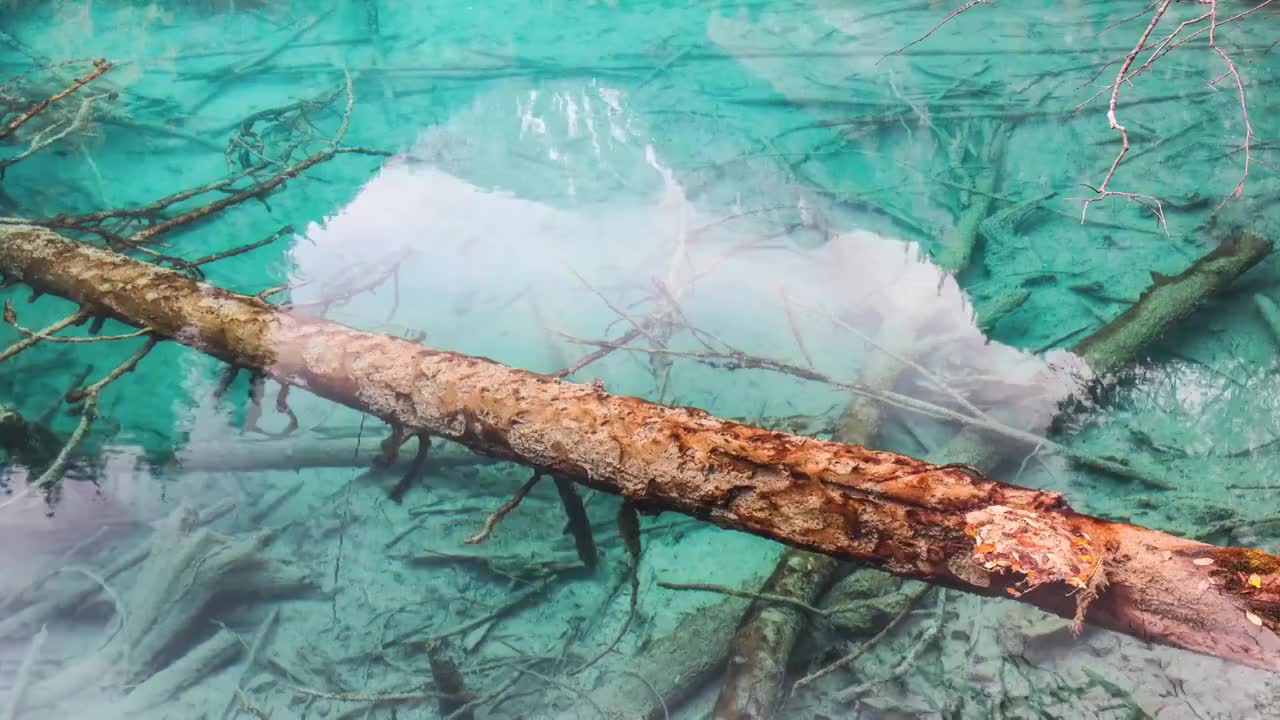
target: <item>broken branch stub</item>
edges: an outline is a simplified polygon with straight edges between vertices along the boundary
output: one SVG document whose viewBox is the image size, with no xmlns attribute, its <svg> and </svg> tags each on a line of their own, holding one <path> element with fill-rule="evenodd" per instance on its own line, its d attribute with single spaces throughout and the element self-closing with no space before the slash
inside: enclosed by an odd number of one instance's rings
<svg viewBox="0 0 1280 720">
<path fill-rule="evenodd" d="M 1085 622 L 1267 669 L 1280 669 L 1280 558 L 1255 550 L 1219 547 L 1073 512 L 1061 495 L 996 482 L 958 466 L 934 464 L 903 455 L 775 432 L 718 418 L 698 409 L 673 407 L 608 393 L 597 384 L 582 385 L 308 317 L 206 284 L 169 270 L 70 240 L 37 226 L 0 227 L 0 273 L 131 324 L 401 426 L 460 442 L 482 453 L 516 461 L 615 494 L 650 510 L 673 510 L 802 548 L 982 595 L 1011 596 L 1072 619 L 1086 593 L 1069 579 L 1106 577 L 1108 584 L 1087 607 Z"/>
</svg>

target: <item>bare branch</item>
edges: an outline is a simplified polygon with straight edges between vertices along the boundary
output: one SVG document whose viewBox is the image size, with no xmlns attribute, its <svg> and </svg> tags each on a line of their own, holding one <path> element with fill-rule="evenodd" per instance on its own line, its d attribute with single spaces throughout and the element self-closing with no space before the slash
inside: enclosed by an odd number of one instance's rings
<svg viewBox="0 0 1280 720">
<path fill-rule="evenodd" d="M 542 477 L 542 472 L 536 470 L 528 481 L 520 486 L 514 495 L 488 516 L 481 531 L 465 540 L 466 544 L 477 544 L 487 539 L 499 521 L 516 508 L 533 489 Z"/>
<path fill-rule="evenodd" d="M 76 312 L 40 330 L 33 332 L 20 327 L 19 332 L 24 332 L 25 337 L 21 340 L 0 352 L 0 361 L 7 360 L 38 343 L 42 340 L 49 339 L 55 333 L 87 319 L 88 315 L 82 311 Z"/>
<path fill-rule="evenodd" d="M 862 644 L 855 650 L 823 668 L 801 678 L 793 685 L 793 692 L 833 672 L 848 666 L 874 647 L 887 636 L 904 620 L 911 614 L 919 600 L 933 588 L 925 586 L 913 595 L 893 619 L 888 622 L 877 634 Z"/>
<path fill-rule="evenodd" d="M 907 49 L 923 41 L 935 33 L 936 31 L 959 15 L 977 5 L 983 4 L 988 5 L 992 4 L 991 0 L 969 0 L 968 2 L 954 10 L 922 36 L 902 47 L 880 58 L 876 64 L 878 64 L 887 58 L 901 53 Z"/>
<path fill-rule="evenodd" d="M 150 330 L 146 328 L 124 334 L 110 336 L 66 337 L 55 336 L 51 334 L 86 319 L 88 315 L 82 311 L 57 322 L 42 330 L 32 330 L 17 324 L 15 312 L 11 300 L 6 299 L 4 303 L 3 320 L 25 336 L 32 345 L 40 341 L 69 344 L 103 342 L 128 339 L 149 334 Z M 13 347 L 0 354 L 1 361 L 31 346 L 27 345 L 15 351 Z"/>
<path fill-rule="evenodd" d="M 4 127 L 0 129 L 0 139 L 6 138 L 27 122 L 43 111 L 50 105 L 68 96 L 105 73 L 113 64 L 103 59 L 94 59 L 94 70 L 82 77 L 76 79 L 66 88 L 47 99 L 35 104 Z"/>
<path fill-rule="evenodd" d="M 340 144 L 348 129 L 354 102 L 352 80 L 349 74 L 345 77 L 346 102 L 338 129 L 325 149 L 283 169 L 266 180 L 251 187 L 151 226 L 135 233 L 127 239 L 130 245 L 144 244 L 171 230 L 193 223 L 251 199 L 261 197 L 312 167 L 332 159 L 341 151 Z"/>
<path fill-rule="evenodd" d="M 1080 221 L 1085 223 L 1090 204 L 1112 196 L 1129 199 L 1142 205 L 1155 214 L 1167 234 L 1167 226 L 1162 202 L 1153 196 L 1128 192 L 1110 191 L 1110 184 L 1120 164 L 1131 148 L 1128 130 L 1117 118 L 1118 99 L 1122 85 L 1131 82 L 1175 48 L 1207 32 L 1210 48 L 1226 64 L 1226 71 L 1208 84 L 1214 85 L 1224 77 L 1230 76 L 1236 85 L 1245 133 L 1243 146 L 1244 160 L 1241 178 L 1223 202 L 1241 196 L 1253 161 L 1252 144 L 1254 133 L 1249 114 L 1244 82 L 1234 61 L 1218 43 L 1216 35 L 1217 28 L 1255 12 L 1270 4 L 1274 0 L 1265 0 L 1224 20 L 1218 20 L 1219 0 L 1196 0 L 1196 4 L 1208 6 L 1208 11 L 1179 24 L 1159 41 L 1149 44 L 1149 39 L 1175 0 L 1161 0 L 1146 28 L 1131 51 L 1126 54 L 1113 82 L 1076 106 L 1077 110 L 1104 93 L 1110 92 L 1107 117 L 1109 127 L 1120 134 L 1122 147 L 1114 159 L 1101 184 L 1094 188 L 1095 196 L 1084 200 Z M 1147 59 L 1134 70 L 1130 70 L 1138 55 L 1147 50 L 1152 50 Z M 1185 29 L 1206 21 L 1206 26 L 1178 40 Z"/>
<path fill-rule="evenodd" d="M 1121 85 L 1132 64 L 1145 45 L 1147 40 L 1175 0 L 1163 0 L 1155 12 L 1150 22 L 1134 47 L 1126 57 L 1113 83 L 1107 118 L 1110 128 L 1119 132 L 1122 140 L 1122 146 L 1102 182 L 1096 189 L 1096 197 L 1086 200 L 1082 210 L 1081 223 L 1085 223 L 1089 206 L 1094 202 L 1116 194 L 1108 189 L 1109 184 L 1115 173 L 1118 166 L 1130 149 L 1128 129 L 1118 121 L 1116 113 Z M 1144 198 L 1159 202 L 1153 198 L 1128 194 L 1120 194 L 1131 199 Z M 1162 210 L 1159 217 L 1163 226 L 1164 220 Z"/>
</svg>

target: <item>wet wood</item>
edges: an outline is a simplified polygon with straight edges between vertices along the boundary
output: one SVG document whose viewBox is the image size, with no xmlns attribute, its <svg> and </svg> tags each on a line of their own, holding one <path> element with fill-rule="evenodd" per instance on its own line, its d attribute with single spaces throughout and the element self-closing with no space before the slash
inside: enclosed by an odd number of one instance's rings
<svg viewBox="0 0 1280 720">
<path fill-rule="evenodd" d="M 676 511 L 836 558 L 868 563 L 897 574 L 988 596 L 1015 598 L 1072 618 L 1091 592 L 1100 592 L 1083 614 L 1085 621 L 1132 635 L 1264 668 L 1280 671 L 1280 557 L 1252 549 L 1219 547 L 1073 512 L 1062 495 L 996 482 L 961 466 L 935 464 L 900 454 L 775 432 L 719 418 L 694 408 L 672 407 L 609 393 L 600 384 L 579 384 L 286 311 L 254 298 L 217 288 L 169 270 L 69 240 L 41 227 L 0 227 L 0 272 L 42 291 L 78 302 L 86 311 L 107 315 L 412 430 L 460 442 L 478 452 L 522 463 L 625 498 L 643 509 Z"/>
</svg>

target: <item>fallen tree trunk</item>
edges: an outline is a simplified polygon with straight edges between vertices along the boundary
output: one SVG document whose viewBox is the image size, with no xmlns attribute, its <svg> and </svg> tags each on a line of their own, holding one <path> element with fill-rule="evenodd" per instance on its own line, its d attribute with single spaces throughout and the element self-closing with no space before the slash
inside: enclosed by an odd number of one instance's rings
<svg viewBox="0 0 1280 720">
<path fill-rule="evenodd" d="M 161 470 L 183 472 L 237 472 L 298 471 L 303 469 L 367 467 L 380 460 L 382 453 L 378 437 L 373 440 L 292 441 L 275 439 L 224 444 L 216 442 L 183 449 L 159 465 Z M 430 459 L 431 466 L 438 469 L 490 465 L 496 463 L 492 458 L 476 455 L 451 443 L 432 448 Z M 413 464 L 413 456 L 402 455 L 383 470 L 404 472 Z"/>
<path fill-rule="evenodd" d="M 0 227 L 0 272 L 41 291 L 74 300 L 87 311 L 109 316 L 412 430 L 454 440 L 486 454 L 519 462 L 618 495 L 649 510 L 672 510 L 830 556 L 875 565 L 894 573 L 987 596 L 1016 598 L 1059 614 L 1140 637 L 1272 670 L 1280 670 L 1280 558 L 1254 549 L 1219 547 L 1073 512 L 1061 495 L 999 483 L 957 466 L 934 464 L 899 454 L 775 432 L 720 419 L 697 409 L 670 407 L 606 392 L 600 384 L 578 384 L 293 313 L 258 299 L 210 286 L 173 271 L 69 240 L 41 227 Z"/>
<path fill-rule="evenodd" d="M 737 627 L 724 669 L 724 676 L 712 715 L 715 720 L 749 720 L 773 717 L 784 696 L 784 683 L 793 648 L 810 619 L 796 606 L 753 600 Z M 762 595 L 789 598 L 811 606 L 829 590 L 841 564 L 832 557 L 789 548 L 778 559 L 772 572 L 759 591 Z M 835 431 L 835 439 L 845 443 L 870 445 L 879 431 L 882 418 L 882 405 L 866 395 L 851 395 Z M 861 385 L 881 390 L 891 390 L 906 367 L 898 353 L 910 353 L 909 347 L 893 347 L 893 354 L 880 353 L 872 357 L 860 374 Z"/>
<path fill-rule="evenodd" d="M 1152 284 L 1135 305 L 1074 346 L 1071 351 L 1087 361 L 1090 368 L 1113 372 L 1129 365 L 1172 325 L 1186 317 L 1208 298 L 1220 292 L 1271 252 L 1271 243 L 1257 236 L 1244 235 L 1221 244 L 1174 278 L 1153 273 Z M 783 699 L 785 674 L 797 639 L 808 618 L 794 607 L 756 600 L 749 607 L 737 631 L 714 714 L 715 720 L 756 720 L 772 717 Z M 760 592 L 765 595 L 785 597 L 812 605 L 831 585 L 840 565 L 832 559 L 795 550 L 784 552 Z M 963 463 L 988 474 L 1000 463 L 1006 447 L 973 427 L 963 429 L 949 444 L 932 454 L 940 462 Z M 879 425 L 880 405 L 864 396 L 854 395 L 836 432 L 836 439 L 846 443 L 871 444 Z M 880 389 L 891 389 L 906 365 L 896 358 L 880 352 L 865 371 L 861 384 Z M 831 598 L 828 592 L 828 606 L 848 604 L 848 598 Z M 895 348 L 895 355 L 910 354 L 910 348 Z"/>
</svg>

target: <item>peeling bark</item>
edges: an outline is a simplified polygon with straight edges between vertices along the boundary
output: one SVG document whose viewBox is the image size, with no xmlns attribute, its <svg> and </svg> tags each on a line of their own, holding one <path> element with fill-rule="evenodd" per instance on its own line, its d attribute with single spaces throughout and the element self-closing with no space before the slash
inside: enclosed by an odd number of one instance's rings
<svg viewBox="0 0 1280 720">
<path fill-rule="evenodd" d="M 94 313 L 105 314 L 398 425 L 462 443 L 480 452 L 528 465 L 622 497 L 649 510 L 672 510 L 833 557 L 867 563 L 897 574 L 988 596 L 1011 596 L 1071 619 L 1077 614 L 1077 584 L 1105 576 L 1110 585 L 1088 606 L 1085 621 L 1136 636 L 1268 669 L 1280 670 L 1280 558 L 1257 550 L 1219 547 L 1076 513 L 1061 495 L 996 482 L 961 467 L 931 463 L 899 454 L 774 432 L 714 417 L 706 412 L 610 394 L 597 384 L 577 384 L 308 317 L 193 280 L 176 272 L 72 241 L 40 227 L 0 227 L 0 271 L 41 291 L 71 299 Z"/>
<path fill-rule="evenodd" d="M 1136 306 L 1078 344 L 1072 351 L 1111 371 L 1132 363 L 1149 342 L 1159 336 L 1167 327 L 1191 312 L 1210 294 L 1220 291 L 1270 252 L 1270 243 L 1251 236 L 1218 247 L 1174 279 L 1156 275 L 1152 286 Z M 773 717 L 782 697 L 786 670 L 797 639 L 808 618 L 792 606 L 753 601 L 737 630 L 714 715 L 717 720 L 754 720 Z M 850 604 L 856 599 L 843 597 L 839 586 L 828 591 L 840 564 L 833 559 L 792 549 L 784 552 L 760 593 L 788 597 L 812 605 L 826 591 L 828 606 Z M 940 462 L 963 463 L 988 474 L 997 467 L 1007 448 L 973 427 L 964 429 L 934 459 Z M 880 421 L 880 405 L 863 396 L 853 396 L 835 431 L 838 440 L 856 444 L 871 444 Z M 863 385 L 890 390 L 906 365 L 881 353 L 864 372 Z M 898 354 L 910 353 L 910 348 L 894 348 Z"/>
<path fill-rule="evenodd" d="M 751 720 L 773 717 L 783 698 L 787 667 L 796 644 L 809 619 L 795 606 L 757 601 L 751 603 L 738 626 L 729 654 L 721 687 L 713 713 L 714 720 Z M 840 566 L 839 560 L 789 547 L 779 558 L 773 571 L 759 592 L 766 595 L 789 597 L 811 606 L 829 590 Z M 866 445 L 872 444 L 881 424 L 882 405 L 865 395 L 852 395 L 845 407 L 835 431 L 836 438 L 842 442 Z M 861 385 L 877 389 L 892 389 L 907 366 L 897 358 L 882 352 L 875 354 L 861 373 Z M 894 346 L 893 355 L 910 354 L 910 348 Z M 897 344 L 906 345 L 911 342 L 903 337 Z"/>
</svg>

